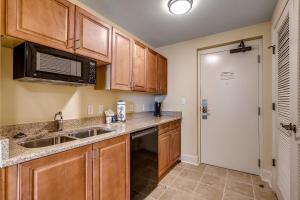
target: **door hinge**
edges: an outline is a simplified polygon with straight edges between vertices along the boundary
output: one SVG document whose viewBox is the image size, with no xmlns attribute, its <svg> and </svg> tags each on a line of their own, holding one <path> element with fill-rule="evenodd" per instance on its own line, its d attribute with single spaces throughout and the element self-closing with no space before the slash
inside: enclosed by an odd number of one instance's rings
<svg viewBox="0 0 300 200">
<path fill-rule="evenodd" d="M 258 107 L 258 113 L 259 117 L 261 114 L 261 109 L 262 108 Z"/>
<path fill-rule="evenodd" d="M 272 159 L 272 166 L 275 167 L 276 167 L 276 159 Z"/>
<path fill-rule="evenodd" d="M 272 110 L 275 111 L 276 111 L 276 103 L 272 103 Z"/>
<path fill-rule="evenodd" d="M 258 167 L 261 168 L 261 161 L 262 160 L 258 159 Z"/>
<path fill-rule="evenodd" d="M 261 63 L 261 57 L 262 56 L 258 55 L 258 63 Z"/>
</svg>

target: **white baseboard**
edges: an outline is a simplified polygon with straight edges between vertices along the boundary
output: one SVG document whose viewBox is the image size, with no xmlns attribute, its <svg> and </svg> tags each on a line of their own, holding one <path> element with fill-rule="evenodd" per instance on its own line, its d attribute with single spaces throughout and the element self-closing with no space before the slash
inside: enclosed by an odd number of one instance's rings
<svg viewBox="0 0 300 200">
<path fill-rule="evenodd" d="M 272 172 L 268 170 L 264 169 L 263 170 L 262 168 L 261 173 L 260 175 L 262 180 L 268 183 L 271 188 L 272 188 Z"/>
<path fill-rule="evenodd" d="M 199 161 L 198 156 L 195 156 L 184 154 L 181 155 L 181 160 L 182 162 L 194 165 L 199 165 Z"/>
</svg>

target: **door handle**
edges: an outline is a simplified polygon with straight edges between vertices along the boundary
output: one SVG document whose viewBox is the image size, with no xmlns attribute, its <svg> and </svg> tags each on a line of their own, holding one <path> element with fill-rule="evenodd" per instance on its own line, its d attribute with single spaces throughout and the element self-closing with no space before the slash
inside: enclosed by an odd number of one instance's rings
<svg viewBox="0 0 300 200">
<path fill-rule="evenodd" d="M 280 123 L 281 127 L 288 131 L 293 131 L 295 134 L 297 131 L 297 126 L 291 123 L 290 124 L 286 124 Z"/>
<path fill-rule="evenodd" d="M 202 112 L 203 114 L 207 114 L 208 113 L 208 109 L 207 106 L 202 106 Z"/>
</svg>

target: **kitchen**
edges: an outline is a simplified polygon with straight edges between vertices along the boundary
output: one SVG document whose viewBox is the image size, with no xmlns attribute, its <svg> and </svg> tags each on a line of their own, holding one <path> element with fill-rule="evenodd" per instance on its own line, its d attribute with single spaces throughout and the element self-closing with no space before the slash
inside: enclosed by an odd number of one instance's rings
<svg viewBox="0 0 300 200">
<path fill-rule="evenodd" d="M 287 155 L 296 156 L 294 152 L 282 152 L 288 139 L 277 135 L 276 126 L 285 136 L 295 134 L 295 142 L 291 137 L 290 149 L 294 149 L 297 139 L 297 123 L 291 116 L 296 116 L 292 107 L 288 110 L 280 97 L 290 93 L 280 93 L 291 89 L 283 82 L 286 70 L 275 70 L 277 65 L 275 58 L 279 58 L 278 67 L 285 67 L 287 43 L 282 43 L 290 33 L 291 40 L 296 39 L 294 26 L 288 26 L 285 16 L 290 15 L 291 23 L 298 12 L 298 0 L 267 0 L 263 3 L 259 1 L 237 4 L 241 9 L 233 9 L 236 0 L 227 0 L 220 2 L 201 0 L 166 0 L 151 2 L 133 0 L 128 2 L 81 0 L 1 0 L 1 33 L 0 102 L 1 106 L 0 125 L 0 183 L 1 199 L 13 200 L 18 199 L 100 199 L 104 200 L 155 199 L 225 199 L 295 199 L 299 192 L 293 184 L 297 173 L 295 159 L 286 160 Z M 297 46 L 290 44 L 290 65 L 295 67 Z M 214 17 L 221 21 L 213 25 L 204 19 Z M 272 53 L 275 44 L 285 50 Z M 256 13 L 245 11 L 247 7 L 258 9 Z M 290 86 L 295 84 L 296 79 L 292 77 Z M 282 166 L 283 161 L 291 164 Z M 277 82 L 280 87 L 277 92 Z"/>
</svg>

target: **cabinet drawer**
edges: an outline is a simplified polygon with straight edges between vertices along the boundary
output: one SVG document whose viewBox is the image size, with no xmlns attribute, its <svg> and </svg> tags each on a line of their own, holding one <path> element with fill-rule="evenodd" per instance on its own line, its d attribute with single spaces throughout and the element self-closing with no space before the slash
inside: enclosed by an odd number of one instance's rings
<svg viewBox="0 0 300 200">
<path fill-rule="evenodd" d="M 170 130 L 172 130 L 176 129 L 180 127 L 180 121 L 178 120 L 179 121 L 171 122 L 170 125 Z"/>
<path fill-rule="evenodd" d="M 170 123 L 165 123 L 167 124 L 163 124 L 159 126 L 159 135 L 166 133 L 170 131 Z"/>
</svg>

